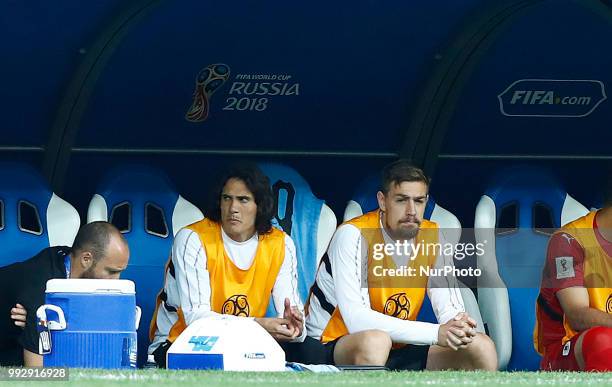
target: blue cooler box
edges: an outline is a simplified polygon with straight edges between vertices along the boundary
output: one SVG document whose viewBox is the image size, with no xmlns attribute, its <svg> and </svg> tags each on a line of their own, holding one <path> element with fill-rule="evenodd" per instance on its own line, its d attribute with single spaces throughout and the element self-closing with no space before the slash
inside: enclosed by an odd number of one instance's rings
<svg viewBox="0 0 612 387">
<path fill-rule="evenodd" d="M 126 280 L 65 279 L 55 279 L 47 281 L 46 294 L 46 304 L 37 309 L 37 316 L 39 323 L 40 340 L 39 349 L 43 356 L 44 367 L 59 366 L 89 368 L 127 369 L 136 367 L 137 349 L 137 329 L 140 317 L 140 310 L 135 304 L 135 291 L 134 282 Z M 50 333 L 50 340 L 46 339 L 45 329 Z M 50 341 L 50 351 L 47 350 Z"/>
</svg>

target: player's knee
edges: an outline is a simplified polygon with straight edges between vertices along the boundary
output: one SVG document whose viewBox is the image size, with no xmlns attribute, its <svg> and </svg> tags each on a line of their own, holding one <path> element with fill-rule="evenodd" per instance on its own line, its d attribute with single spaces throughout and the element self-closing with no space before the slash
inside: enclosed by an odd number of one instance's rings
<svg viewBox="0 0 612 387">
<path fill-rule="evenodd" d="M 584 361 L 585 370 L 590 371 L 612 371 L 612 328 L 599 326 L 590 329 L 586 332 L 582 342 L 582 346 L 581 350 Z"/>
<path fill-rule="evenodd" d="M 612 349 L 612 328 L 600 326 L 589 329 L 586 334 L 583 344 L 584 347 L 585 341 L 588 342 L 589 346 L 591 350 L 599 350 Z"/>
<path fill-rule="evenodd" d="M 390 351 L 392 345 L 392 341 L 388 333 L 378 330 L 370 330 L 365 332 L 363 343 L 366 347 L 372 348 L 376 348 L 377 350 Z"/>
<path fill-rule="evenodd" d="M 468 347 L 475 355 L 484 355 L 489 356 L 492 354 L 496 354 L 495 346 L 492 340 L 486 335 L 481 333 L 477 333 L 472 342 Z"/>
<path fill-rule="evenodd" d="M 495 345 L 491 339 L 486 334 L 478 333 L 473 339 L 472 343 L 470 343 L 467 347 L 476 369 L 477 368 L 493 371 L 497 369 L 497 355 Z"/>
<path fill-rule="evenodd" d="M 392 346 L 392 342 L 390 336 L 385 332 L 377 330 L 370 330 L 360 333 L 360 339 L 358 347 L 354 354 L 354 363 L 358 365 L 383 365 L 385 364 Z"/>
</svg>

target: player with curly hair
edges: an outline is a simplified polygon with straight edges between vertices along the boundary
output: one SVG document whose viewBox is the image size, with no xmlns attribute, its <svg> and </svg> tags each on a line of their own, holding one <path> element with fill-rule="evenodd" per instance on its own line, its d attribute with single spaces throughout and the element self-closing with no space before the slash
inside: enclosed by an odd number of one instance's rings
<svg viewBox="0 0 612 387">
<path fill-rule="evenodd" d="M 182 229 L 175 237 L 170 258 L 167 264 L 164 287 L 158 295 L 156 311 L 151 323 L 149 352 L 159 366 L 165 367 L 167 350 L 184 329 L 196 320 L 221 314 L 244 318 L 253 318 L 282 345 L 288 360 L 316 363 L 316 359 L 304 358 L 303 354 L 310 352 L 315 357 L 317 350 L 304 351 L 301 344 L 305 339 L 303 305 L 299 298 L 297 288 L 298 284 L 296 250 L 293 241 L 288 235 L 272 226 L 274 199 L 268 178 L 253 164 L 240 164 L 232 167 L 220 178 L 205 212 L 206 218 Z M 265 317 L 271 295 L 279 316 L 270 318 Z"/>
</svg>

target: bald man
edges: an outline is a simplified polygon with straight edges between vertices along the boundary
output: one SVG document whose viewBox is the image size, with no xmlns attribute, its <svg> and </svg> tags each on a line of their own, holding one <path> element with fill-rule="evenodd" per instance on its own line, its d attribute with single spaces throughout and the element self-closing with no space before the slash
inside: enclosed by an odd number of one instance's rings
<svg viewBox="0 0 612 387">
<path fill-rule="evenodd" d="M 98 221 L 82 226 L 76 237 L 72 248 L 62 246 L 46 248 L 35 256 L 25 261 L 13 264 L 1 269 L 3 302 L 2 307 L 7 312 L 1 313 L 3 331 L 7 333 L 0 344 L 0 365 L 42 366 L 42 356 L 38 354 L 38 337 L 36 311 L 45 301 L 46 282 L 51 279 L 64 278 L 117 279 L 128 264 L 129 256 L 129 249 L 126 241 L 122 235 L 111 223 Z"/>
</svg>

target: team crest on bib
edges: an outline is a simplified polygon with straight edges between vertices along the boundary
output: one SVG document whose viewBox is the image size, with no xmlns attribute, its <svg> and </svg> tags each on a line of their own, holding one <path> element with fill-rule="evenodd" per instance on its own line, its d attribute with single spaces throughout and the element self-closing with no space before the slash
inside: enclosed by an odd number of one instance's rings
<svg viewBox="0 0 612 387">
<path fill-rule="evenodd" d="M 248 296 L 239 294 L 240 295 L 234 295 L 228 298 L 224 303 L 222 307 L 222 314 L 225 314 L 237 316 L 248 317 L 250 314 L 250 308 L 247 297 Z"/>
<path fill-rule="evenodd" d="M 398 293 L 389 297 L 386 302 L 384 308 L 384 314 L 406 320 L 408 319 L 410 312 L 410 302 L 408 296 L 404 293 Z"/>
<path fill-rule="evenodd" d="M 612 314 L 612 294 L 610 294 L 606 302 L 606 312 L 610 314 Z"/>
</svg>

